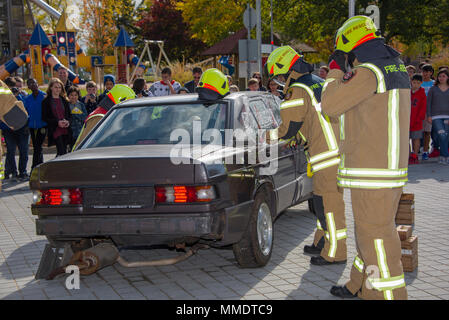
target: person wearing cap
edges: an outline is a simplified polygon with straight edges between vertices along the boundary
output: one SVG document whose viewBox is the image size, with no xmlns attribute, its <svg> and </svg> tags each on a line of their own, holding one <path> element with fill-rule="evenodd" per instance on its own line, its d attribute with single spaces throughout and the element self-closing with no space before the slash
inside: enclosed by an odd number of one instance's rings
<svg viewBox="0 0 449 320">
<path fill-rule="evenodd" d="M 289 46 L 282 46 L 271 53 L 267 61 L 267 67 L 270 78 L 284 86 L 285 100 L 280 104 L 282 123 L 278 129 L 278 137 L 286 143 L 295 147 L 297 140 L 308 147 L 306 153 L 313 177 L 313 196 L 312 201 L 317 220 L 317 227 L 312 245 L 305 245 L 304 253 L 315 255 L 311 257 L 310 263 L 314 265 L 328 265 L 345 263 L 347 259 L 345 209 L 342 192 L 337 187 L 336 174 L 339 161 L 339 131 L 337 122 L 331 122 L 327 116 L 322 111 L 320 105 L 323 80 L 312 74 L 313 66 L 306 62 L 301 55 Z M 286 83 L 281 81 L 286 78 Z"/>
<path fill-rule="evenodd" d="M 407 292 L 401 260 L 401 243 L 396 229 L 395 218 L 403 187 L 407 181 L 409 147 L 410 99 L 410 80 L 405 66 L 399 58 L 400 53 L 387 45 L 371 19 L 365 16 L 354 16 L 346 21 L 337 31 L 335 39 L 335 50 L 329 59 L 330 72 L 323 88 L 321 108 L 331 119 L 340 121 L 341 157 L 337 178 L 339 187 L 350 188 L 354 219 L 357 254 L 352 265 L 349 281 L 343 286 L 333 286 L 330 291 L 333 295 L 344 298 L 359 297 L 363 299 L 407 299 Z"/>
<path fill-rule="evenodd" d="M 104 88 L 105 88 L 103 93 L 99 95 L 99 96 L 97 101 L 99 102 L 103 100 L 104 98 L 108 93 L 115 85 L 115 78 L 112 74 L 108 74 L 104 76 Z"/>
<path fill-rule="evenodd" d="M 73 152 L 77 147 L 83 140 L 92 130 L 95 126 L 113 106 L 124 101 L 136 98 L 136 94 L 129 86 L 122 84 L 116 84 L 99 103 L 97 108 L 93 112 L 89 114 L 72 149 Z"/>
</svg>

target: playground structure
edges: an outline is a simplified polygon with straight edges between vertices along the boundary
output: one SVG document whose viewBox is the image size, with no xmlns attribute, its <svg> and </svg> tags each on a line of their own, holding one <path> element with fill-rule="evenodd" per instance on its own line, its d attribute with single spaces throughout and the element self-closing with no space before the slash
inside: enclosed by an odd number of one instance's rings
<svg viewBox="0 0 449 320">
<path fill-rule="evenodd" d="M 144 55 L 148 53 L 151 74 L 156 78 L 159 74 L 162 54 L 169 66 L 170 62 L 164 50 L 164 41 L 145 40 L 145 47 L 139 58 L 134 52 L 134 44 L 126 30 L 122 27 L 114 44 L 114 56 L 86 56 L 76 41 L 77 30 L 69 20 L 65 12 L 60 13 L 46 3 L 40 0 L 31 0 L 50 15 L 59 19 L 55 29 L 55 34 L 49 38 L 40 25 L 36 23 L 28 44 L 28 49 L 0 66 L 0 81 L 14 73 L 21 67 L 27 64 L 31 67 L 31 76 L 41 85 L 45 83 L 62 67 L 67 68 L 69 75 L 69 80 L 76 84 L 81 84 L 85 82 L 77 74 L 80 68 L 91 74 L 91 79 L 102 85 L 105 68 L 113 68 L 117 83 L 131 83 L 135 77 L 142 77 L 145 73 L 146 67 L 142 62 Z M 149 46 L 151 44 L 156 44 L 159 48 L 159 55 L 157 64 L 154 63 Z"/>
</svg>

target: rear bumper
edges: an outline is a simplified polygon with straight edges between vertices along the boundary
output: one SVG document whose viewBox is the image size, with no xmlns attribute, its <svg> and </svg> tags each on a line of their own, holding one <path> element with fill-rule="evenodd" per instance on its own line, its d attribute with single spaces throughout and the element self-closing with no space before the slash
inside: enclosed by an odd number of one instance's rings
<svg viewBox="0 0 449 320">
<path fill-rule="evenodd" d="M 216 212 L 188 214 L 163 214 L 121 215 L 83 216 L 79 217 L 73 216 L 40 216 L 36 221 L 36 235 L 43 235 L 55 238 L 85 238 L 131 236 L 141 236 L 147 239 L 152 237 L 159 239 L 178 239 L 184 237 L 192 237 L 219 241 L 220 245 L 232 244 L 239 241 L 247 226 L 253 201 L 245 203 Z"/>
</svg>

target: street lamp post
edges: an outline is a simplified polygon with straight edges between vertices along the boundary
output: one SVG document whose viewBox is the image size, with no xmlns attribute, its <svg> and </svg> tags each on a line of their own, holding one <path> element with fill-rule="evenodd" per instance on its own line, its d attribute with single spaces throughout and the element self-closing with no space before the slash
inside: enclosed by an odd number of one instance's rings
<svg viewBox="0 0 449 320">
<path fill-rule="evenodd" d="M 353 17 L 355 14 L 355 0 L 349 0 L 349 18 Z"/>
</svg>

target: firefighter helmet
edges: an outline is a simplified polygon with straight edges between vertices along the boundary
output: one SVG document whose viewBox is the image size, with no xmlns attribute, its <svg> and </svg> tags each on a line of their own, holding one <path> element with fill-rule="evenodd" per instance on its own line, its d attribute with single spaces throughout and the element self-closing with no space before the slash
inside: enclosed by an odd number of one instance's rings
<svg viewBox="0 0 449 320">
<path fill-rule="evenodd" d="M 211 100 L 216 100 L 222 98 L 229 93 L 229 84 L 226 76 L 222 72 L 215 68 L 212 68 L 205 71 L 200 78 L 199 83 L 197 89 L 200 99 Z"/>
<path fill-rule="evenodd" d="M 298 59 L 304 57 L 298 53 L 292 48 L 289 46 L 283 46 L 274 50 L 269 56 L 266 64 L 268 73 L 270 78 L 275 76 L 287 74 Z"/>
<path fill-rule="evenodd" d="M 376 27 L 372 19 L 366 16 L 359 15 L 349 18 L 337 31 L 335 38 L 335 49 L 348 53 L 353 50 L 353 49 L 370 40 L 378 38 L 381 38 L 380 33 Z"/>
<path fill-rule="evenodd" d="M 103 99 L 99 102 L 99 106 L 100 106 L 108 110 L 113 107 L 113 106 L 122 102 L 126 100 L 134 99 L 136 96 L 135 92 L 128 86 L 123 84 L 117 84 L 111 89 Z"/>
</svg>

